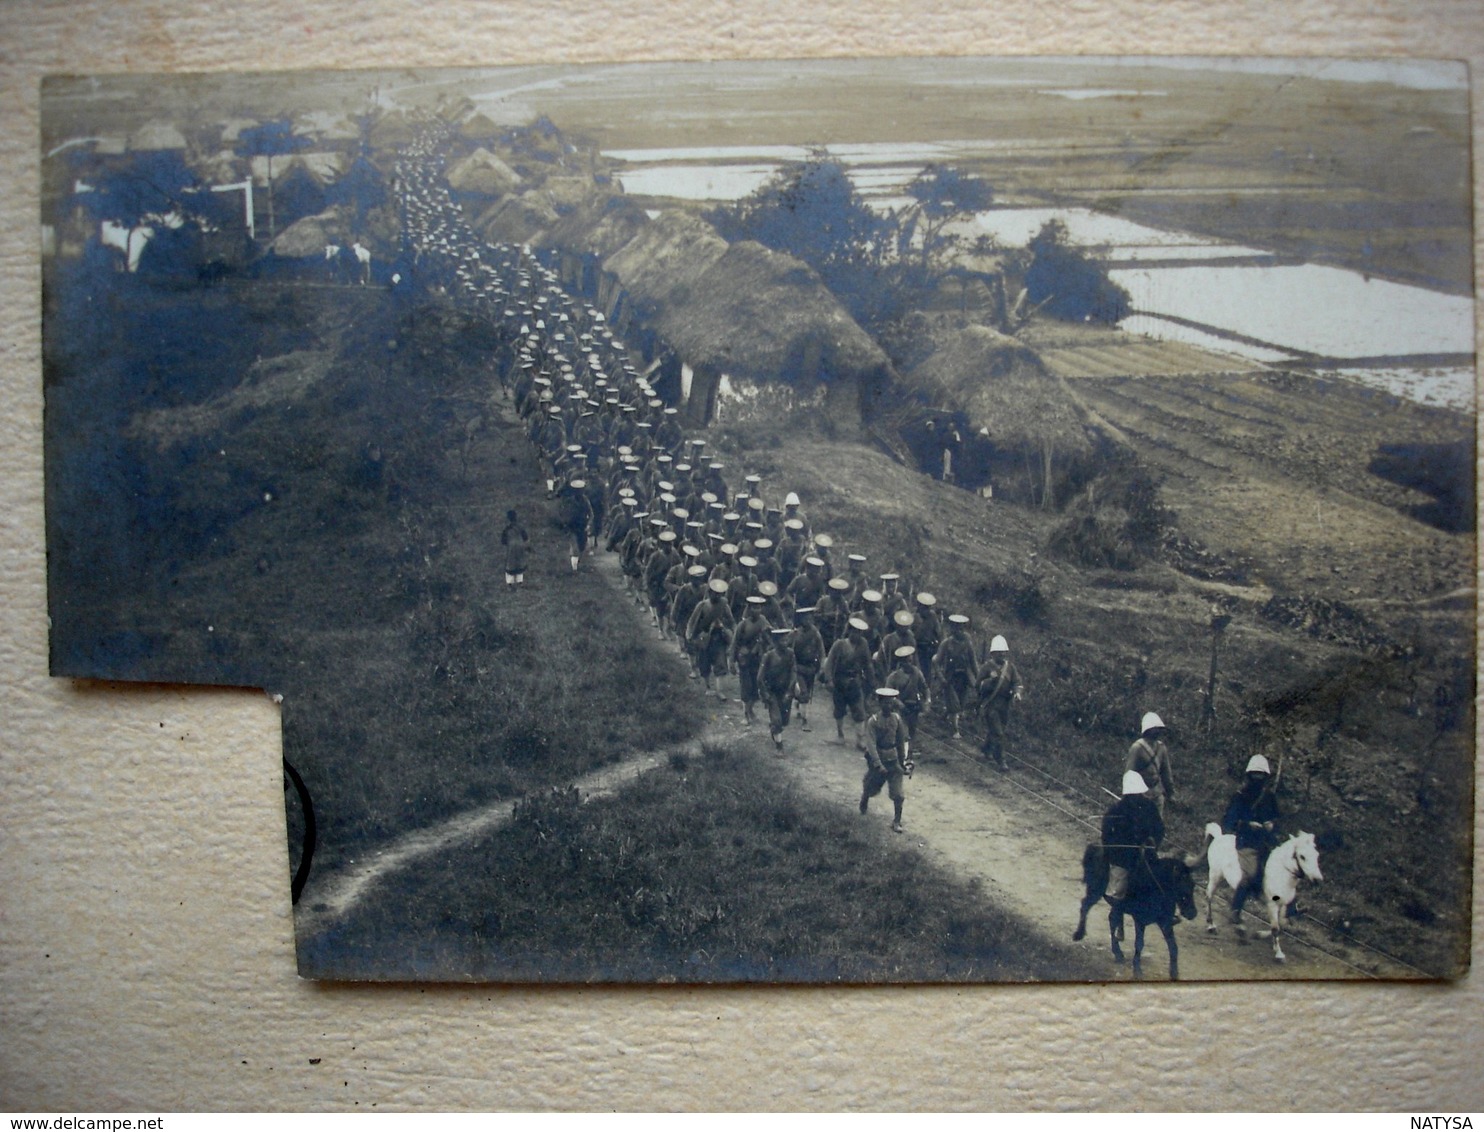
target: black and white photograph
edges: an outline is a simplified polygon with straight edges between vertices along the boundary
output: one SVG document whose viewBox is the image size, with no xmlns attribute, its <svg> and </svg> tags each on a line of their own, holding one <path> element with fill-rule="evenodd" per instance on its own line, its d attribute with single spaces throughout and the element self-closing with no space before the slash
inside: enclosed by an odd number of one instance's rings
<svg viewBox="0 0 1484 1132">
<path fill-rule="evenodd" d="M 1460 979 L 1469 965 L 1475 716 L 1475 363 L 1468 70 L 1453 61 L 1282 58 L 1021 57 L 746 61 L 431 70 L 52 75 L 41 86 L 41 286 L 50 673 L 57 678 L 261 688 L 282 711 L 284 812 L 299 975 L 320 981 L 530 983 L 953 983 Z"/>
</svg>

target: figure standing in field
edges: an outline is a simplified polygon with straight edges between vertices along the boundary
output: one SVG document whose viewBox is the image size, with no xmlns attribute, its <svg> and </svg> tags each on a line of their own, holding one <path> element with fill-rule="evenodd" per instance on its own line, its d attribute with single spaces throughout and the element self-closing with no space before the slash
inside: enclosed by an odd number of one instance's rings
<svg viewBox="0 0 1484 1132">
<path fill-rule="evenodd" d="M 1138 887 L 1140 878 L 1146 874 L 1148 862 L 1161 843 L 1164 835 L 1164 826 L 1155 803 L 1147 797 L 1147 784 L 1137 772 L 1127 771 L 1122 780 L 1122 796 L 1106 812 L 1102 822 L 1101 839 L 1109 869 L 1109 877 L 1105 895 L 1114 905 L 1124 900 Z"/>
<path fill-rule="evenodd" d="M 942 685 L 945 711 L 953 725 L 953 737 L 961 738 L 960 717 L 969 697 L 970 690 L 977 682 L 978 671 L 973 645 L 968 636 L 970 620 L 967 615 L 955 613 L 949 615 L 950 631 L 948 637 L 944 639 L 932 663 L 932 668 Z"/>
<path fill-rule="evenodd" d="M 1157 713 L 1149 712 L 1143 715 L 1141 722 L 1141 737 L 1132 744 L 1126 762 L 1124 771 L 1137 771 L 1149 785 L 1151 797 L 1163 818 L 1166 801 L 1172 800 L 1174 792 L 1170 756 L 1164 738 L 1168 730 Z"/>
<path fill-rule="evenodd" d="M 769 716 L 770 733 L 777 753 L 783 754 L 782 732 L 788 727 L 795 689 L 796 671 L 795 655 L 790 639 L 794 634 L 793 630 L 786 628 L 771 629 L 771 647 L 763 657 L 758 673 L 758 683 L 760 695 Z"/>
<path fill-rule="evenodd" d="M 571 571 L 577 571 L 581 557 L 586 548 L 592 513 L 585 489 L 587 484 L 581 479 L 574 479 L 562 488 L 559 494 L 559 507 L 560 521 L 569 538 L 569 552 Z"/>
<path fill-rule="evenodd" d="M 500 538 L 501 543 L 505 550 L 505 580 L 508 590 L 523 584 L 529 549 L 529 535 L 526 529 L 519 521 L 516 510 L 510 508 L 507 512 L 507 521 Z"/>
<path fill-rule="evenodd" d="M 905 794 L 904 783 L 908 765 L 907 728 L 895 711 L 898 693 L 895 688 L 883 687 L 875 690 L 879 709 L 866 721 L 864 752 L 867 768 L 863 781 L 859 810 L 862 815 L 867 814 L 869 801 L 886 786 L 894 807 L 893 832 L 903 833 L 902 813 Z"/>
<path fill-rule="evenodd" d="M 1277 842 L 1277 824 L 1281 816 L 1276 799 L 1276 787 L 1267 758 L 1256 754 L 1248 762 L 1243 785 L 1230 801 L 1222 821 L 1222 832 L 1236 835 L 1235 844 L 1243 877 L 1231 899 L 1232 921 L 1240 927 L 1242 906 L 1253 891 L 1261 891 L 1262 873 L 1268 855 Z"/>
<path fill-rule="evenodd" d="M 991 642 L 989 655 L 979 674 L 978 689 L 979 703 L 986 731 L 982 749 L 983 754 L 992 758 L 999 770 L 1003 771 L 1007 769 L 1004 759 L 1004 746 L 1011 704 L 1023 698 L 1023 684 L 1018 670 L 1010 658 L 1006 638 L 997 634 Z"/>
</svg>

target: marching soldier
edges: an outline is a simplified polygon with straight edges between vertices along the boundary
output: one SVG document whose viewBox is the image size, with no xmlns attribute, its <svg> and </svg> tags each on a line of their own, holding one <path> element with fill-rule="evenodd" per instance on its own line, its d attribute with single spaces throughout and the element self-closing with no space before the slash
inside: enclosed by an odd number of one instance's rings
<svg viewBox="0 0 1484 1132">
<path fill-rule="evenodd" d="M 783 754 L 782 732 L 788 726 L 796 682 L 796 664 L 794 650 L 789 643 L 794 631 L 787 628 L 774 628 L 771 632 L 772 646 L 764 656 L 758 671 L 758 690 L 769 715 L 770 733 L 777 753 Z"/>
<path fill-rule="evenodd" d="M 925 678 L 931 682 L 933 676 L 932 663 L 941 642 L 942 628 L 936 608 L 937 597 L 928 592 L 921 592 L 916 596 L 917 608 L 913 629 L 917 644 L 919 664 Z"/>
<path fill-rule="evenodd" d="M 594 516 L 585 490 L 587 484 L 581 479 L 572 479 L 561 491 L 559 498 L 561 524 L 569 536 L 570 561 L 572 572 L 578 569 L 581 556 L 586 550 L 588 534 Z"/>
<path fill-rule="evenodd" d="M 853 616 L 847 623 L 847 635 L 835 641 L 826 659 L 820 675 L 832 689 L 834 717 L 839 741 L 844 742 L 843 721 L 848 713 L 856 725 L 857 745 L 861 746 L 863 725 L 865 720 L 864 689 L 870 666 L 870 653 L 866 641 L 867 623 Z"/>
<path fill-rule="evenodd" d="M 759 595 L 751 595 L 746 600 L 746 610 L 742 620 L 737 626 L 733 635 L 730 658 L 732 667 L 737 674 L 747 722 L 755 722 L 754 706 L 758 699 L 758 673 L 764 651 L 768 643 L 769 627 L 762 615 L 763 598 Z"/>
<path fill-rule="evenodd" d="M 885 684 L 896 689 L 902 718 L 908 728 L 909 753 L 915 747 L 918 724 L 922 713 L 930 703 L 930 695 L 927 682 L 916 662 L 917 652 L 912 644 L 904 644 L 894 651 L 894 667 Z"/>
<path fill-rule="evenodd" d="M 977 681 L 977 667 L 972 643 L 968 637 L 969 619 L 966 615 L 956 613 L 949 615 L 950 633 L 940 646 L 931 666 L 943 688 L 945 710 L 953 724 L 955 738 L 961 737 L 960 717 L 970 693 Z"/>
<path fill-rule="evenodd" d="M 1167 730 L 1160 716 L 1152 712 L 1144 713 L 1141 722 L 1141 737 L 1131 746 L 1124 769 L 1137 771 L 1149 785 L 1149 794 L 1163 818 L 1166 801 L 1173 798 L 1172 770 L 1168 748 L 1164 740 Z"/>
<path fill-rule="evenodd" d="M 814 608 L 803 607 L 796 610 L 796 628 L 792 638 L 796 675 L 793 698 L 796 703 L 801 730 L 810 731 L 804 707 L 810 703 L 815 679 L 826 653 L 822 637 L 813 621 Z"/>
<path fill-rule="evenodd" d="M 904 779 L 910 769 L 907 744 L 907 726 L 896 713 L 895 708 L 898 693 L 895 688 L 883 687 L 876 690 L 878 709 L 865 723 L 865 742 L 862 747 L 868 766 L 863 781 L 859 810 L 862 815 L 867 814 L 869 801 L 886 786 L 894 808 L 892 832 L 903 833 L 902 812 L 905 794 Z"/>
<path fill-rule="evenodd" d="M 986 730 L 981 752 L 992 758 L 1000 771 L 1007 770 L 1003 755 L 1004 742 L 1011 703 L 1023 697 L 1023 685 L 1018 670 L 1010 659 L 1007 641 L 1002 635 L 996 635 L 991 642 L 989 656 L 979 675 L 978 688 L 979 702 Z"/>
<path fill-rule="evenodd" d="M 713 689 L 712 678 L 725 675 L 727 671 L 727 653 L 735 623 L 726 600 L 727 582 L 720 578 L 712 578 L 708 583 L 709 593 L 695 608 L 686 627 L 686 640 L 696 656 L 698 670 L 708 692 L 715 691 L 719 702 L 726 702 L 726 698 L 719 686 Z"/>
</svg>

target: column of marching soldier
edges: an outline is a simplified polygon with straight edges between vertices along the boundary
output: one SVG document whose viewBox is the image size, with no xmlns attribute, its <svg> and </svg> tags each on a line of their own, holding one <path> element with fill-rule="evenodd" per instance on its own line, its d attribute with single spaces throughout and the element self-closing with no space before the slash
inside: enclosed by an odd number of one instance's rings
<svg viewBox="0 0 1484 1132">
<path fill-rule="evenodd" d="M 570 539 L 569 566 L 575 571 L 598 544 L 617 555 L 630 592 L 661 638 L 676 641 L 694 677 L 723 702 L 720 678 L 735 674 L 748 722 L 762 703 L 777 752 L 793 717 L 806 732 L 816 683 L 829 693 L 839 742 L 848 717 L 867 764 L 860 809 L 885 786 L 894 804 L 893 828 L 900 833 L 903 790 L 920 719 L 936 693 L 958 738 L 962 713 L 977 709 L 984 725 L 983 755 L 1004 770 L 1004 738 L 1011 703 L 1022 696 L 1022 683 L 1003 636 L 995 635 L 984 654 L 971 638 L 969 616 L 944 612 L 933 594 L 918 589 L 898 572 L 868 574 L 866 554 L 841 551 L 830 534 L 814 532 L 795 492 L 767 494 L 758 474 L 731 485 L 702 438 L 685 436 L 674 406 L 666 406 L 600 312 L 563 289 L 558 275 L 524 247 L 484 244 L 468 226 L 446 185 L 441 154 L 447 127 L 432 123 L 396 164 L 406 253 L 421 284 L 445 293 L 492 324 L 500 344 L 490 361 L 495 376 L 524 423 Z M 512 512 L 510 525 L 523 545 L 525 534 Z"/>
</svg>

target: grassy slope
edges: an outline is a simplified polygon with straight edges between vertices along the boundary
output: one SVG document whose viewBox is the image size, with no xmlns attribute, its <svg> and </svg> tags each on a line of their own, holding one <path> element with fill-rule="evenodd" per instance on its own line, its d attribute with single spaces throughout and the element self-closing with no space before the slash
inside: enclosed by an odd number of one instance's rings
<svg viewBox="0 0 1484 1132">
<path fill-rule="evenodd" d="M 672 661 L 643 639 L 606 590 L 568 570 L 563 539 L 538 484 L 529 445 L 517 427 L 500 423 L 486 403 L 488 381 L 457 347 L 458 329 L 436 305 L 397 313 L 380 292 L 247 285 L 225 292 L 141 293 L 155 318 L 235 319 L 235 348 L 217 343 L 215 384 L 194 398 L 176 398 L 195 431 L 177 432 L 160 396 L 143 391 L 117 415 L 134 426 L 134 476 L 105 502 L 122 515 L 149 505 L 161 515 L 123 524 L 140 543 L 140 568 L 113 576 L 73 614 L 82 631 L 108 639 L 135 633 L 153 670 L 196 682 L 260 684 L 285 695 L 285 752 L 309 784 L 320 824 L 322 868 L 408 829 L 476 804 L 568 780 L 630 751 L 663 746 L 695 734 L 703 717 L 694 696 L 677 694 Z M 324 375 L 269 403 L 246 408 L 232 390 L 262 350 L 280 373 L 301 367 Z M 506 594 L 499 536 L 507 507 L 518 507 L 534 539 L 527 590 Z M 253 321 L 298 327 L 292 338 L 247 333 Z"/>
<path fill-rule="evenodd" d="M 658 651 L 608 589 L 569 571 L 523 435 L 492 411 L 479 367 L 455 348 L 459 328 L 435 305 L 396 315 L 378 294 L 278 286 L 135 296 L 157 316 L 236 319 L 235 347 L 214 358 L 213 385 L 189 397 L 142 390 L 117 412 L 143 491 L 166 508 L 142 545 L 141 566 L 77 611 L 79 621 L 146 633 L 149 663 L 203 679 L 256 681 L 284 694 L 285 753 L 309 783 L 321 829 L 317 873 L 372 852 L 400 834 L 501 797 L 537 795 L 510 828 L 403 874 L 335 935 L 304 942 L 314 963 L 355 976 L 752 979 L 1013 979 L 1094 977 L 1077 955 L 1039 948 L 1026 960 L 1025 931 L 889 837 L 777 788 L 769 758 L 747 749 L 651 773 L 612 800 L 578 808 L 541 792 L 632 751 L 661 749 L 698 733 L 702 706 L 670 654 Z M 497 536 L 508 506 L 519 507 L 535 540 L 526 591 L 505 592 Z M 275 398 L 243 396 L 248 370 L 281 383 Z"/>
<path fill-rule="evenodd" d="M 877 824 L 866 826 L 848 809 L 811 803 L 779 779 L 773 759 L 757 740 L 706 748 L 700 758 L 675 757 L 612 797 L 581 804 L 572 790 L 547 793 L 521 804 L 509 826 L 389 879 L 388 896 L 304 945 L 307 961 L 334 969 L 349 957 L 371 957 L 384 978 L 409 978 L 431 970 L 466 978 L 671 981 L 894 981 L 1097 979 L 1084 954 L 1037 937 L 1027 926 L 985 904 L 974 886 L 947 878 Z"/>
</svg>

